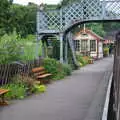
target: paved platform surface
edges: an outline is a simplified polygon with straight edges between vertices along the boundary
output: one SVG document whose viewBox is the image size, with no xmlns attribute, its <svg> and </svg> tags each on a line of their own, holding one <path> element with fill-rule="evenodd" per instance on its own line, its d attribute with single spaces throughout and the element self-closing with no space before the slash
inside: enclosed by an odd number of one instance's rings
<svg viewBox="0 0 120 120">
<path fill-rule="evenodd" d="M 72 76 L 67 77 L 63 80 L 56 82 L 48 86 L 47 92 L 43 94 L 39 95 L 35 95 L 31 97 L 24 100 L 19 101 L 15 101 L 14 103 L 9 106 L 5 107 L 0 107 L 0 120 L 101 120 L 102 116 L 103 107 L 104 105 L 106 92 L 108 84 L 108 80 L 112 71 L 113 58 L 105 58 L 105 59 L 97 61 L 92 65 L 88 65 L 85 67 L 73 72 Z"/>
</svg>

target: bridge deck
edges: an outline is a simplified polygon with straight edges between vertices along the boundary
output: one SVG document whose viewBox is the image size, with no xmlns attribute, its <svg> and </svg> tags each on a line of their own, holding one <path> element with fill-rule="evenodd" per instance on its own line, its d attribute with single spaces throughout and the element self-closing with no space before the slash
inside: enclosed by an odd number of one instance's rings
<svg viewBox="0 0 120 120">
<path fill-rule="evenodd" d="M 0 120 L 98 120 L 102 117 L 102 113 L 105 100 L 105 96 L 107 88 L 108 82 L 109 77 L 112 70 L 112 62 L 113 62 L 112 58 L 105 58 L 107 59 L 100 60 L 95 63 L 96 64 L 86 66 L 80 70 L 75 71 L 72 76 L 68 77 L 64 80 L 56 82 L 55 83 L 48 86 L 48 90 L 49 91 L 44 94 L 40 95 L 35 95 L 22 101 L 15 101 L 15 104 L 9 106 L 4 108 L 0 108 Z"/>
</svg>

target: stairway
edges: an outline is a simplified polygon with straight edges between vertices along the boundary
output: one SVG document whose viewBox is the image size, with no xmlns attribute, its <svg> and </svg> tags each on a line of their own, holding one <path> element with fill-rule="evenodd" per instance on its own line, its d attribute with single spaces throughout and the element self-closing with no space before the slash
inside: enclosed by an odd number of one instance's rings
<svg viewBox="0 0 120 120">
<path fill-rule="evenodd" d="M 67 38 L 70 48 L 72 52 L 72 55 L 73 63 L 75 66 L 76 67 L 80 67 L 80 65 L 78 63 L 76 58 L 74 44 L 72 38 L 72 34 L 69 32 L 67 36 Z"/>
</svg>

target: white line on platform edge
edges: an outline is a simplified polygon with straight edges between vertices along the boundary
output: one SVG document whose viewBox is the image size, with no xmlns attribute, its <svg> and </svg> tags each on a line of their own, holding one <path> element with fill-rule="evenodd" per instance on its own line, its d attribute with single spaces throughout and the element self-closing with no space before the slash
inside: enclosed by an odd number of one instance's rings
<svg viewBox="0 0 120 120">
<path fill-rule="evenodd" d="M 113 72 L 110 77 L 107 91 L 106 98 L 105 102 L 104 107 L 102 118 L 102 120 L 107 120 L 108 112 L 109 103 L 110 99 L 110 94 L 112 82 Z"/>
</svg>

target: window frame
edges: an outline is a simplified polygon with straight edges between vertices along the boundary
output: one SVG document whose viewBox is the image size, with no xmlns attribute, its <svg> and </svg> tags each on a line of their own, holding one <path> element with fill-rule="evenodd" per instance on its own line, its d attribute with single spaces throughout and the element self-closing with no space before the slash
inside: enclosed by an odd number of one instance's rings
<svg viewBox="0 0 120 120">
<path fill-rule="evenodd" d="M 97 50 L 97 40 L 93 39 L 93 40 L 90 40 L 90 51 L 92 52 L 96 52 Z M 91 44 L 91 42 L 94 42 L 92 41 L 96 41 L 95 42 Z"/>
<path fill-rule="evenodd" d="M 74 47 L 76 52 L 80 52 L 80 48 L 81 48 L 80 44 L 80 40 L 74 40 Z"/>
<path fill-rule="evenodd" d="M 88 50 L 88 39 L 81 39 L 81 52 L 87 52 Z M 82 41 L 84 41 L 84 45 L 82 46 Z M 84 46 L 84 49 L 82 49 L 83 47 Z M 86 44 L 86 45 L 85 46 L 85 44 Z"/>
</svg>

